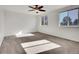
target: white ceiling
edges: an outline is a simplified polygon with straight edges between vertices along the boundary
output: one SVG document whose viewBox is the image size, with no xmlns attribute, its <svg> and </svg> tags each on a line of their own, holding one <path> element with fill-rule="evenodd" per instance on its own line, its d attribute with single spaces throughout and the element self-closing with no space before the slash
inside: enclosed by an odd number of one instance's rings
<svg viewBox="0 0 79 59">
<path fill-rule="evenodd" d="M 50 12 L 51 11 L 52 11 L 63 8 L 68 6 L 70 5 L 44 5 L 44 8 L 42 8 L 46 10 L 46 12 L 40 12 L 37 14 L 33 11 L 27 11 L 32 9 L 27 6 L 29 5 L 3 5 L 1 6 L 0 4 L 0 8 L 2 8 L 9 11 L 17 12 L 30 14 L 35 15 L 39 15 Z"/>
</svg>

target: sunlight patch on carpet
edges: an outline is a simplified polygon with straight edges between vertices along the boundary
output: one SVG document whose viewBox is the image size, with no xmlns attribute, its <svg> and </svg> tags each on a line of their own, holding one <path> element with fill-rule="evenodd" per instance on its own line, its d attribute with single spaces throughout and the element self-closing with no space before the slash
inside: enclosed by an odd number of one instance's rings
<svg viewBox="0 0 79 59">
<path fill-rule="evenodd" d="M 57 48 L 62 47 L 60 45 L 52 42 L 45 39 L 41 40 L 40 40 L 29 42 L 21 43 L 21 45 L 24 49 L 27 54 L 34 54 L 46 51 Z"/>
<path fill-rule="evenodd" d="M 16 37 L 23 37 L 34 36 L 34 34 L 30 33 L 24 33 L 21 31 L 17 33 L 16 32 Z"/>
</svg>

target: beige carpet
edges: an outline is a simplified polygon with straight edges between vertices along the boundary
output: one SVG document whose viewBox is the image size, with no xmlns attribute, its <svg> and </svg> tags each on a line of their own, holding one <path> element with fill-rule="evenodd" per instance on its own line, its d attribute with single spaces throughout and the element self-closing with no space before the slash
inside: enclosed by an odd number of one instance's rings
<svg viewBox="0 0 79 59">
<path fill-rule="evenodd" d="M 61 46 L 57 44 L 47 40 L 43 39 L 43 40 L 34 41 L 30 42 L 21 43 L 21 45 L 24 49 L 27 54 L 34 54 L 46 51 L 57 48 L 61 47 Z"/>
</svg>

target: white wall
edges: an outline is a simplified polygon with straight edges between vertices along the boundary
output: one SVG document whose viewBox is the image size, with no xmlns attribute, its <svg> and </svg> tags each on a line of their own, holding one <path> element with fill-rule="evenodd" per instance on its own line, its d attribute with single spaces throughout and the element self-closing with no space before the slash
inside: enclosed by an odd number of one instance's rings
<svg viewBox="0 0 79 59">
<path fill-rule="evenodd" d="M 38 23 L 39 21 L 38 25 L 39 23 L 38 27 L 38 31 L 44 33 L 56 36 L 68 39 L 75 41 L 78 41 L 79 43 L 79 28 L 70 27 L 72 28 L 64 27 L 59 27 L 59 22 L 58 13 L 59 15 L 58 11 L 53 11 L 47 14 L 48 18 L 48 26 L 42 26 L 41 23 L 41 16 L 38 16 Z"/>
<path fill-rule="evenodd" d="M 0 9 L 0 47 L 3 40 L 4 36 L 4 14 L 3 10 Z"/>
<path fill-rule="evenodd" d="M 22 13 L 18 13 L 5 10 L 0 10 L 0 46 L 3 40 L 4 36 L 14 35 L 20 31 L 23 31 L 23 34 L 29 32 L 36 32 L 37 30 L 37 20 L 35 15 L 31 15 Z"/>
<path fill-rule="evenodd" d="M 5 36 L 12 35 L 13 35 L 19 32 L 19 31 L 23 31 L 23 33 L 32 32 L 36 32 L 37 30 L 36 17 L 37 16 L 27 14 L 19 13 L 9 11 L 5 11 L 5 23 L 4 21 L 5 27 Z"/>
</svg>

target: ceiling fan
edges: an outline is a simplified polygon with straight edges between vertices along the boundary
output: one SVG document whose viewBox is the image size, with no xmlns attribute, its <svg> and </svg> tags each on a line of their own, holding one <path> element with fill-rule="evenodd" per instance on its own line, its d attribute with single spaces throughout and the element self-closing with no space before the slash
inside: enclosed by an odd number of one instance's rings
<svg viewBox="0 0 79 59">
<path fill-rule="evenodd" d="M 33 9 L 28 11 L 36 11 L 37 14 L 39 11 L 44 12 L 47 10 L 41 9 L 45 6 L 36 5 L 32 5 L 34 6 L 28 6 L 28 7 Z"/>
</svg>

